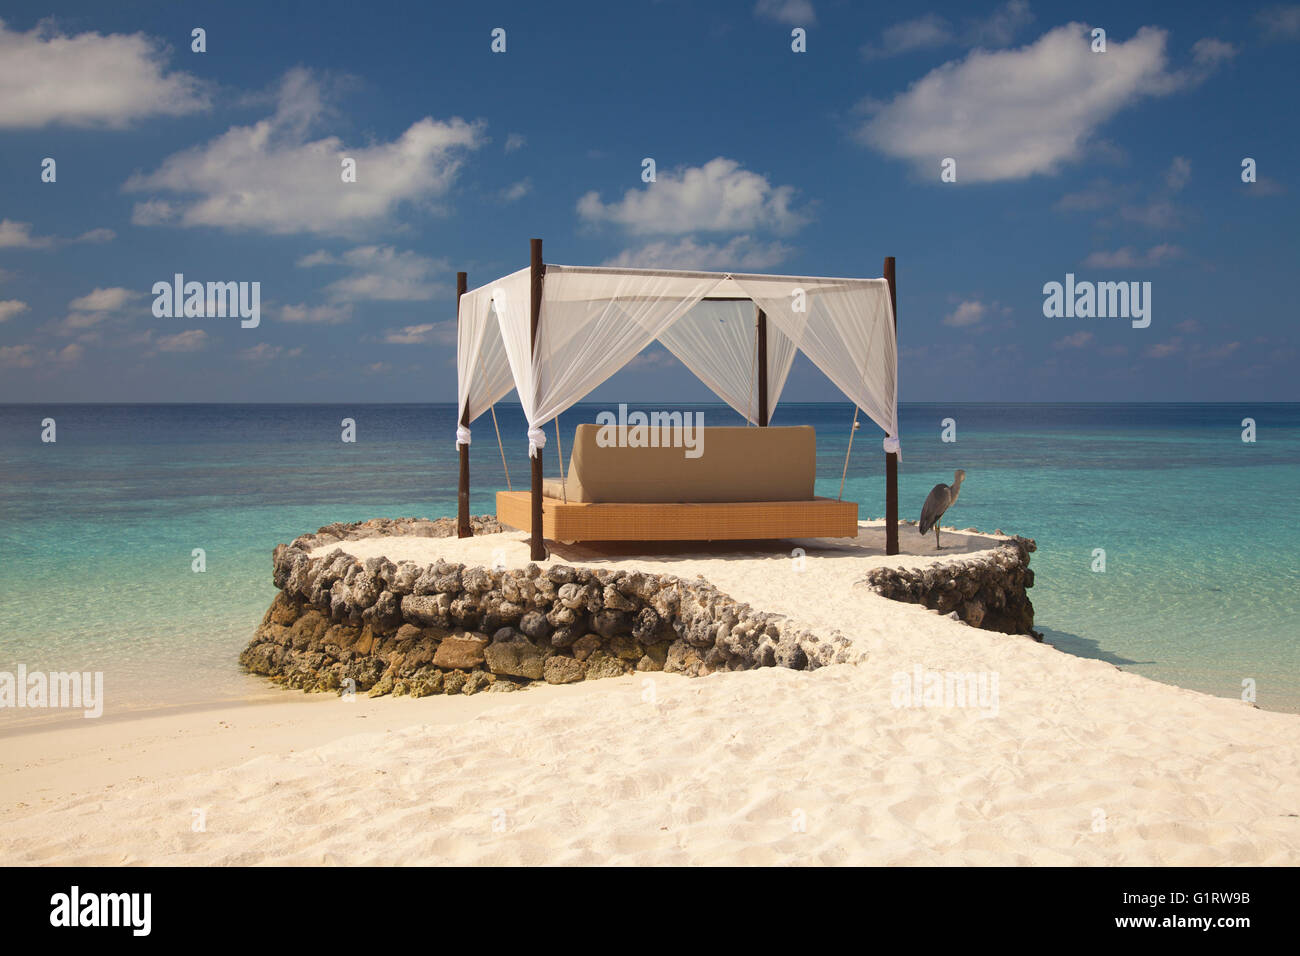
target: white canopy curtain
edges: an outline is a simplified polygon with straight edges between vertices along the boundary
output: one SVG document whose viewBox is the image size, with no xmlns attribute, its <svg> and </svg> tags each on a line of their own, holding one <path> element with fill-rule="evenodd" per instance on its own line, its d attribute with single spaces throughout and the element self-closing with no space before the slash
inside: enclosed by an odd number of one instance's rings
<svg viewBox="0 0 1300 956">
<path fill-rule="evenodd" d="M 898 452 L 896 341 L 888 282 L 884 279 L 852 279 L 546 265 L 537 343 L 531 343 L 531 273 L 524 268 L 461 298 L 458 371 L 461 409 L 468 407 L 471 419 L 510 390 L 504 371 L 507 365 L 529 425 L 529 455 L 536 455 L 546 442 L 542 427 L 615 373 L 657 338 L 732 407 L 752 421 L 758 417 L 750 383 L 754 306 L 768 315 L 768 407 L 774 409 L 797 349 L 802 350 L 840 390 L 886 432 L 885 451 Z M 750 302 L 701 302 L 708 296 L 746 299 Z M 491 316 L 495 315 L 500 337 L 490 334 Z"/>
<path fill-rule="evenodd" d="M 734 283 L 765 312 L 770 323 L 781 329 L 836 386 L 886 432 L 885 451 L 898 452 L 896 335 L 888 283 L 885 279 L 838 279 L 749 275 L 733 275 Z"/>
<path fill-rule="evenodd" d="M 658 337 L 659 341 L 716 394 L 748 421 L 757 424 L 759 419 L 759 401 L 757 389 L 757 309 L 753 302 L 746 300 L 703 301 L 698 303 Z M 767 337 L 767 382 L 769 415 L 774 412 L 795 355 L 795 345 L 782 331 L 769 326 Z"/>
<path fill-rule="evenodd" d="M 532 362 L 529 358 L 530 325 L 527 298 L 518 312 L 512 307 L 500 314 L 503 336 L 529 427 L 530 456 L 546 445 L 542 426 L 577 402 L 620 369 L 703 298 L 723 277 L 714 274 L 682 275 L 546 265 L 538 334 Z"/>
<path fill-rule="evenodd" d="M 515 386 L 514 377 L 502 336 L 499 320 L 492 298 L 494 289 L 522 274 L 526 290 L 530 271 L 525 269 L 500 281 L 465 293 L 460 300 L 457 333 L 458 410 L 457 444 L 469 444 L 471 430 L 459 422 L 471 423 Z"/>
</svg>

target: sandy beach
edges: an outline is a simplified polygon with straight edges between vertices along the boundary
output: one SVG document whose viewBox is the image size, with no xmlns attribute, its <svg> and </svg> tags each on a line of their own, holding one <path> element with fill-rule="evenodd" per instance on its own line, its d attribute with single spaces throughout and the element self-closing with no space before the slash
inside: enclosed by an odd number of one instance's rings
<svg viewBox="0 0 1300 956">
<path fill-rule="evenodd" d="M 1286 927 L 1284 869 L 1300 866 L 1300 534 L 1300 332 L 1296 319 L 1299 114 L 1284 108 L 1300 54 L 1300 0 L 1134 8 L 1011 0 L 886 6 L 823 0 L 538 4 L 287 4 L 230 0 L 178 16 L 171 3 L 6 4 L 0 15 L 0 134 L 9 181 L 0 215 L 0 867 L 22 868 L 6 929 L 143 936 L 190 938 L 236 919 L 233 898 L 273 900 L 285 935 L 371 944 L 347 879 L 389 901 L 372 869 L 277 877 L 280 866 L 918 866 L 874 880 L 872 922 L 1033 941 L 1088 933 Z M 936 874 L 932 867 L 1072 867 L 1054 889 L 1039 871 Z M 378 935 L 390 945 L 430 921 L 401 914 Z"/>
<path fill-rule="evenodd" d="M 802 571 L 785 550 L 637 557 L 559 545 L 552 561 L 595 567 L 635 567 L 706 578 L 731 595 L 823 634 L 837 631 L 851 638 L 862 659 L 809 672 L 772 668 L 696 678 L 654 673 L 471 697 L 341 699 L 288 692 L 276 702 L 27 729 L 0 737 L 3 807 L 0 861 L 7 864 L 942 864 L 1294 864 L 1300 860 L 1300 718 L 1161 684 L 1016 636 L 979 630 L 920 607 L 887 600 L 861 584 L 866 571 L 887 561 L 870 546 L 879 527 L 866 526 L 857 545 L 806 542 Z M 350 554 L 431 561 L 441 556 L 472 564 L 526 564 L 525 536 L 510 533 L 472 538 L 379 538 L 346 543 Z M 976 706 L 898 706 L 900 682 L 928 673 L 995 677 L 996 697 Z M 998 543 L 994 536 L 945 532 L 944 560 L 980 553 Z M 932 545 L 907 526 L 896 567 L 933 561 Z"/>
</svg>

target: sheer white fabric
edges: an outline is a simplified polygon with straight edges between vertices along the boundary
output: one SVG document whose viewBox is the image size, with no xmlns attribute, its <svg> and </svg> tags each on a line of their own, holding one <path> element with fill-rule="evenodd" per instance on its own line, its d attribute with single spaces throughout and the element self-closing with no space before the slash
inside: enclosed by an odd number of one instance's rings
<svg viewBox="0 0 1300 956">
<path fill-rule="evenodd" d="M 798 348 L 886 433 L 885 450 L 898 451 L 896 344 L 888 285 L 885 279 L 848 279 L 575 267 L 548 265 L 544 277 L 539 330 L 535 349 L 530 337 L 531 276 L 526 268 L 462 297 L 459 368 L 461 409 L 469 408 L 471 420 L 515 386 L 529 424 L 529 455 L 537 455 L 546 442 L 542 426 L 594 390 L 657 338 L 712 390 L 747 419 L 756 422 L 755 305 L 767 314 L 769 410 L 775 409 Z M 741 302 L 701 302 L 707 296 L 749 299 Z"/>
<path fill-rule="evenodd" d="M 512 355 L 512 363 L 529 427 L 536 430 L 581 399 L 625 365 L 677 321 L 719 283 L 720 275 L 683 278 L 673 274 L 638 274 L 619 270 L 579 269 L 548 265 L 544 279 L 540 323 L 533 364 L 522 376 Z M 524 341 L 529 333 L 526 313 L 522 323 Z M 509 352 L 512 335 L 505 332 L 503 318 L 503 333 Z M 523 397 L 526 391 L 532 396 L 531 402 Z"/>
<path fill-rule="evenodd" d="M 537 392 L 533 380 L 532 332 L 530 317 L 532 311 L 532 271 L 521 269 L 485 287 L 491 298 L 491 307 L 497 320 L 498 337 L 506 356 L 506 363 L 526 418 L 532 423 Z M 530 441 L 529 454 L 533 453 L 533 445 Z"/>
<path fill-rule="evenodd" d="M 494 288 L 514 277 L 465 293 L 460 300 L 457 331 L 458 421 L 463 417 L 471 423 L 497 401 L 509 393 L 516 383 L 503 341 L 498 317 L 493 307 L 492 294 Z M 470 444 L 469 430 L 458 424 L 457 444 Z M 524 269 L 521 274 L 527 284 L 530 270 Z"/>
<path fill-rule="evenodd" d="M 659 341 L 717 395 L 749 422 L 758 424 L 757 357 L 757 309 L 753 302 L 747 301 L 701 301 L 659 336 Z M 769 321 L 767 340 L 768 394 L 769 417 L 774 413 L 795 355 L 795 344 Z"/>
<path fill-rule="evenodd" d="M 733 275 L 734 283 L 767 314 L 769 325 L 779 327 L 837 387 L 893 439 L 898 439 L 897 403 L 896 344 L 892 307 L 886 279 L 833 279 L 747 275 Z"/>
</svg>

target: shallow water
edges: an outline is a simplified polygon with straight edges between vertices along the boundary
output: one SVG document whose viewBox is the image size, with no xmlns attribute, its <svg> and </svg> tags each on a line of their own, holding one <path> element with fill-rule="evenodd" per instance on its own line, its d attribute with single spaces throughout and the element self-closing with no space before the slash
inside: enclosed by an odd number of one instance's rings
<svg viewBox="0 0 1300 956">
<path fill-rule="evenodd" d="M 0 406 L 0 670 L 103 670 L 110 710 L 273 693 L 265 682 L 240 674 L 235 660 L 271 601 L 270 553 L 274 545 L 328 523 L 381 516 L 455 514 L 454 407 L 447 405 L 122 405 Z M 1035 537 L 1036 621 L 1051 642 L 1072 653 L 1108 660 L 1154 679 L 1237 698 L 1246 679 L 1255 681 L 1260 707 L 1300 712 L 1300 540 L 1300 405 L 905 405 L 902 410 L 901 517 L 916 518 L 928 490 L 959 466 L 968 472 L 959 501 L 944 522 Z M 813 424 L 818 431 L 818 494 L 837 495 L 853 408 L 841 404 L 785 404 L 772 424 Z M 859 501 L 863 518 L 884 514 L 883 456 L 878 429 L 864 418 L 854 443 L 845 496 Z M 493 511 L 493 492 L 506 484 L 489 416 L 474 423 L 472 503 L 475 514 Z M 497 408 L 515 485 L 527 485 L 525 425 L 516 405 Z M 591 403 L 561 416 L 566 449 L 576 424 L 611 406 Z M 725 406 L 680 406 L 704 412 L 706 424 L 739 424 Z M 40 442 L 40 421 L 57 419 L 57 443 Z M 340 442 L 340 420 L 357 420 L 357 443 Z M 1258 442 L 1240 441 L 1244 417 L 1257 420 Z M 941 420 L 957 422 L 957 442 L 941 442 Z M 1097 547 L 1106 550 L 1106 572 L 1091 571 Z M 206 572 L 191 570 L 195 548 L 205 550 Z M 552 428 L 545 467 L 557 470 Z M 6 710 L 0 720 L 33 714 Z"/>
</svg>

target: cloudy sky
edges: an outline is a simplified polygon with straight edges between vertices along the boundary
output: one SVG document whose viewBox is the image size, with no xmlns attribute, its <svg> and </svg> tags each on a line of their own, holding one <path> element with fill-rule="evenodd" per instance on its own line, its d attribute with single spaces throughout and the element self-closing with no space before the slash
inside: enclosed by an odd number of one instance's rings
<svg viewBox="0 0 1300 956">
<path fill-rule="evenodd" d="M 968 3 L 899 7 L 896 17 L 848 0 L 535 4 L 321 3 L 283 9 L 264 3 L 3 4 L 0 42 L 0 401 L 454 401 L 454 272 L 467 270 L 472 287 L 528 264 L 528 238 L 543 237 L 547 261 L 850 276 L 880 275 L 882 256 L 898 257 L 902 401 L 1297 400 L 1297 186 L 1288 166 L 1300 152 L 1295 100 L 1300 63 L 1300 6 L 1181 2 L 1138 13 L 1132 3 Z M 1142 330 L 1123 319 L 1044 318 L 1043 286 L 1070 273 L 1080 280 L 1151 282 L 1152 322 Z M 155 318 L 151 287 L 178 272 L 195 281 L 260 281 L 262 323 L 251 329 L 230 318 Z M 603 400 L 709 399 L 690 374 L 656 346 L 596 393 Z M 786 391 L 786 400 L 838 399 L 835 389 L 801 359 Z M 342 158 L 356 160 L 356 182 L 342 182 Z M 192 50 L 193 28 L 206 30 L 206 53 Z M 944 159 L 955 159 L 956 182 L 940 181 Z M 793 29 L 806 31 L 806 52 L 791 51 Z M 1242 182 L 1243 159 L 1255 159 L 1256 182 Z M 1094 28 L 1106 30 L 1106 52 L 1092 51 Z M 642 182 L 644 159 L 655 160 L 657 182 Z M 492 52 L 493 29 L 505 30 L 505 52 Z"/>
</svg>

